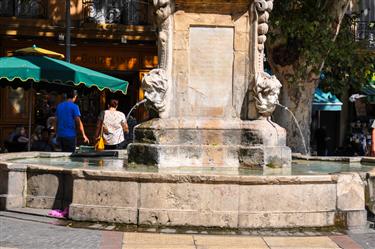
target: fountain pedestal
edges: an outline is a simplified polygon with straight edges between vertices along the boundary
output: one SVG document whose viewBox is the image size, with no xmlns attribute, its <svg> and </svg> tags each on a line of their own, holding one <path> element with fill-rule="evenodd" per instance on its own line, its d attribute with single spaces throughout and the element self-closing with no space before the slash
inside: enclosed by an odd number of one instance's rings
<svg viewBox="0 0 375 249">
<path fill-rule="evenodd" d="M 162 167 L 192 166 L 247 167 L 275 167 L 290 166 L 290 161 L 291 153 L 290 148 L 285 146 L 285 130 L 276 124 L 267 120 L 244 121 L 240 120 L 202 119 L 195 120 L 169 119 L 154 119 L 138 126 L 135 131 L 135 141 L 130 146 L 129 161 L 141 164 L 150 164 Z"/>
<path fill-rule="evenodd" d="M 129 162 L 156 165 L 160 167 L 195 166 L 227 166 L 231 167 L 248 166 L 260 167 L 266 165 L 273 167 L 281 167 L 290 165 L 291 153 L 285 142 L 285 130 L 270 120 L 270 116 L 275 107 L 281 85 L 276 79 L 263 72 L 263 51 L 269 13 L 272 8 L 272 0 L 242 0 L 234 2 L 221 0 L 199 2 L 178 0 L 172 1 L 154 1 L 159 34 L 158 46 L 159 50 L 159 68 L 153 70 L 143 78 L 142 86 L 151 108 L 155 109 L 160 118 L 143 123 L 135 128 L 135 142 L 129 146 Z"/>
</svg>

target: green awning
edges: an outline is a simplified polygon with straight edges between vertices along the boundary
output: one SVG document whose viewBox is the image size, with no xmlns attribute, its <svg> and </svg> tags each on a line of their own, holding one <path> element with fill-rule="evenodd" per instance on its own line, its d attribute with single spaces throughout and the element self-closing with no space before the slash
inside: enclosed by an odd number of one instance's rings
<svg viewBox="0 0 375 249">
<path fill-rule="evenodd" d="M 330 92 L 324 93 L 321 89 L 317 88 L 315 91 L 314 95 L 313 104 L 313 109 L 314 111 L 318 110 L 325 111 L 341 111 L 342 107 L 342 103 L 335 95 Z"/>
<path fill-rule="evenodd" d="M 0 57 L 0 85 L 6 80 L 10 86 L 14 81 L 16 85 L 20 81 L 26 84 L 34 82 L 40 87 L 46 86 L 46 83 L 52 83 L 64 86 L 72 84 L 76 86 L 83 85 L 87 87 L 97 87 L 100 91 L 107 89 L 113 92 L 121 91 L 125 95 L 127 92 L 128 82 L 93 70 L 70 63 L 65 61 L 44 56 L 37 56 L 30 55 L 26 56 Z"/>
</svg>

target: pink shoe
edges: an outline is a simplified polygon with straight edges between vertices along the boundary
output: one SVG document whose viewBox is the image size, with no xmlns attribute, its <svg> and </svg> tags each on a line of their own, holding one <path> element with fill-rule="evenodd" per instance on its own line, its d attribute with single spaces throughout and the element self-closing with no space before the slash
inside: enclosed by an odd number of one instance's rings
<svg viewBox="0 0 375 249">
<path fill-rule="evenodd" d="M 58 210 L 52 210 L 48 212 L 48 216 L 56 218 L 65 218 L 64 213 L 65 209 L 64 211 Z"/>
</svg>

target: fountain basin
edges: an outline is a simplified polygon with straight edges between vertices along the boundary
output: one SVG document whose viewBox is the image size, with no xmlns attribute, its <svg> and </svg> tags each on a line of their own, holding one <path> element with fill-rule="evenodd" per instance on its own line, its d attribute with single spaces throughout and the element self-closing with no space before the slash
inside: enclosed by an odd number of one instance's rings
<svg viewBox="0 0 375 249">
<path fill-rule="evenodd" d="M 32 152 L 28 153 L 6 154 L 0 156 L 0 204 L 2 209 L 10 209 L 15 207 L 54 208 L 62 208 L 69 205 L 69 217 L 74 220 L 83 221 L 97 221 L 133 224 L 140 226 L 205 227 L 214 227 L 240 229 L 308 228 L 342 227 L 349 228 L 363 227 L 366 223 L 364 173 L 354 172 L 311 175 L 252 175 L 248 172 L 241 172 L 236 169 L 200 170 L 162 170 L 155 168 L 136 169 L 124 168 L 120 165 L 104 166 L 90 166 L 90 161 L 87 166 L 75 167 L 71 164 L 66 167 L 50 166 L 27 162 L 36 158 L 49 156 L 51 164 L 63 156 L 64 161 L 67 155 L 60 153 L 45 153 Z M 117 163 L 123 160 L 112 159 Z"/>
</svg>

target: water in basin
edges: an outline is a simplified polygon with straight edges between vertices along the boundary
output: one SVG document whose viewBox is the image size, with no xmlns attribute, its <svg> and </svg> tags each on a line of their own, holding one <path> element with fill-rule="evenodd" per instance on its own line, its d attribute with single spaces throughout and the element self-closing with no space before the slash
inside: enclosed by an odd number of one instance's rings
<svg viewBox="0 0 375 249">
<path fill-rule="evenodd" d="M 62 167 L 68 169 L 82 168 L 83 169 L 92 169 L 116 171 L 139 172 L 179 173 L 198 174 L 209 174 L 232 175 L 308 175 L 329 174 L 341 172 L 366 172 L 371 170 L 375 165 L 358 163 L 352 164 L 345 162 L 319 161 L 294 160 L 292 164 L 291 170 L 268 169 L 270 170 L 255 169 L 215 167 L 180 167 L 159 169 L 155 167 L 136 165 L 138 166 L 128 166 L 126 160 L 118 158 L 77 158 L 63 157 L 51 158 L 35 157 L 33 158 L 23 158 L 8 160 L 12 162 L 33 165 L 49 166 Z"/>
</svg>

